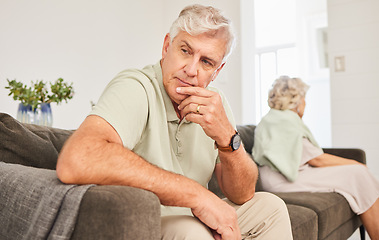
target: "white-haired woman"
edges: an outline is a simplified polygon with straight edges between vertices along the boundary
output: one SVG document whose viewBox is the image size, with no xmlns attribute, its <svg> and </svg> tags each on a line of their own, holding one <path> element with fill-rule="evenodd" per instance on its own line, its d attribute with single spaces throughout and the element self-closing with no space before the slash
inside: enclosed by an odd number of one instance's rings
<svg viewBox="0 0 379 240">
<path fill-rule="evenodd" d="M 254 160 L 260 165 L 259 170 L 264 191 L 279 192 L 297 192 L 301 191 L 324 192 L 336 192 L 344 196 L 349 203 L 352 210 L 359 215 L 372 240 L 379 239 L 379 199 L 379 183 L 365 165 L 353 160 L 324 153 L 317 143 L 307 126 L 303 123 L 302 119 L 306 105 L 305 96 L 309 86 L 300 79 L 281 76 L 274 83 L 269 93 L 268 103 L 271 109 L 267 115 L 262 118 L 255 131 L 253 154 Z"/>
</svg>

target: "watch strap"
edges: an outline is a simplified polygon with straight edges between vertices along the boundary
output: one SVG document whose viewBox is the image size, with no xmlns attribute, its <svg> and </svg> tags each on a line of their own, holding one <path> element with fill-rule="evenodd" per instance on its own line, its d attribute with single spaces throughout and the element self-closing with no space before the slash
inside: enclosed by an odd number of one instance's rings
<svg viewBox="0 0 379 240">
<path fill-rule="evenodd" d="M 235 130 L 235 134 L 231 137 L 229 145 L 225 147 L 219 146 L 215 140 L 215 148 L 216 148 L 221 151 L 228 152 L 232 152 L 238 149 L 234 149 L 232 145 L 233 145 L 233 141 L 235 136 L 240 134 L 236 131 Z"/>
<path fill-rule="evenodd" d="M 218 150 L 226 152 L 232 152 L 234 151 L 231 145 L 229 144 L 228 146 L 224 147 L 219 146 L 215 141 L 215 146 Z"/>
</svg>

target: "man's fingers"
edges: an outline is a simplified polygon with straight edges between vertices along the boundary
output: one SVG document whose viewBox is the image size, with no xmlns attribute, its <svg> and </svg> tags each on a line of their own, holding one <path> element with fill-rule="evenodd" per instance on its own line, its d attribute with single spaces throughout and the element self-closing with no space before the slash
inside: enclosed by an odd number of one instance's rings
<svg viewBox="0 0 379 240">
<path fill-rule="evenodd" d="M 197 103 L 194 103 L 190 102 L 189 104 L 185 105 L 182 106 L 184 107 L 178 107 L 181 112 L 182 117 L 183 116 L 187 116 L 185 115 L 192 113 L 196 114 L 200 114 L 200 113 L 205 106 Z"/>
<path fill-rule="evenodd" d="M 214 92 L 203 88 L 197 87 L 181 87 L 176 90 L 181 89 L 180 92 L 181 93 L 188 96 L 190 96 L 185 99 L 179 104 L 178 109 L 180 110 L 184 109 L 187 105 L 193 104 L 206 105 L 212 103 L 208 101 L 218 94 Z"/>
<path fill-rule="evenodd" d="M 191 96 L 185 99 L 180 103 L 178 107 L 180 111 L 181 110 L 184 109 L 186 106 L 194 104 L 197 106 L 198 105 L 206 105 L 208 103 L 208 99 L 203 97 L 193 96 Z"/>
<path fill-rule="evenodd" d="M 200 87 L 178 87 L 177 89 L 176 87 L 176 92 L 184 95 L 199 96 L 204 97 L 208 97 L 212 96 L 213 92 L 210 91 L 204 88 Z"/>
</svg>

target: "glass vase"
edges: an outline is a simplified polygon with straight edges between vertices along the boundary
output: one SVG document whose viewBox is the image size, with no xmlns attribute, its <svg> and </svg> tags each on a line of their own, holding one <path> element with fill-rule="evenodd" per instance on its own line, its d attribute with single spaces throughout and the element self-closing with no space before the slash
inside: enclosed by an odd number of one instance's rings
<svg viewBox="0 0 379 240">
<path fill-rule="evenodd" d="M 50 103 L 43 103 L 37 108 L 33 110 L 31 105 L 24 106 L 21 102 L 18 107 L 17 116 L 17 120 L 18 120 L 23 123 L 37 124 L 38 125 L 47 126 L 51 127 L 53 122 L 53 120 L 51 108 Z"/>
</svg>

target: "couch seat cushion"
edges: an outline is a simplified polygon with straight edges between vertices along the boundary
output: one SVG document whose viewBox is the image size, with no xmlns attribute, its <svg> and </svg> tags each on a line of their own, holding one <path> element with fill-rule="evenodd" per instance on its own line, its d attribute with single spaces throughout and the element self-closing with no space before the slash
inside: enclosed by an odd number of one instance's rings
<svg viewBox="0 0 379 240">
<path fill-rule="evenodd" d="M 286 204 L 288 209 L 290 218 L 292 230 L 294 240 L 302 240 L 306 239 L 311 240 L 317 240 L 318 235 L 317 230 L 318 232 L 318 218 L 316 213 L 312 210 L 308 208 L 296 205 Z"/>
<path fill-rule="evenodd" d="M 352 212 L 348 203 L 343 196 L 337 193 L 320 193 L 303 192 L 299 193 L 274 193 L 278 196 L 284 200 L 287 204 L 291 204 L 298 205 L 311 209 L 317 213 L 318 218 L 318 222 L 319 234 L 318 239 L 323 239 L 333 232 L 334 230 L 350 220 L 356 217 L 355 213 Z"/>
</svg>

